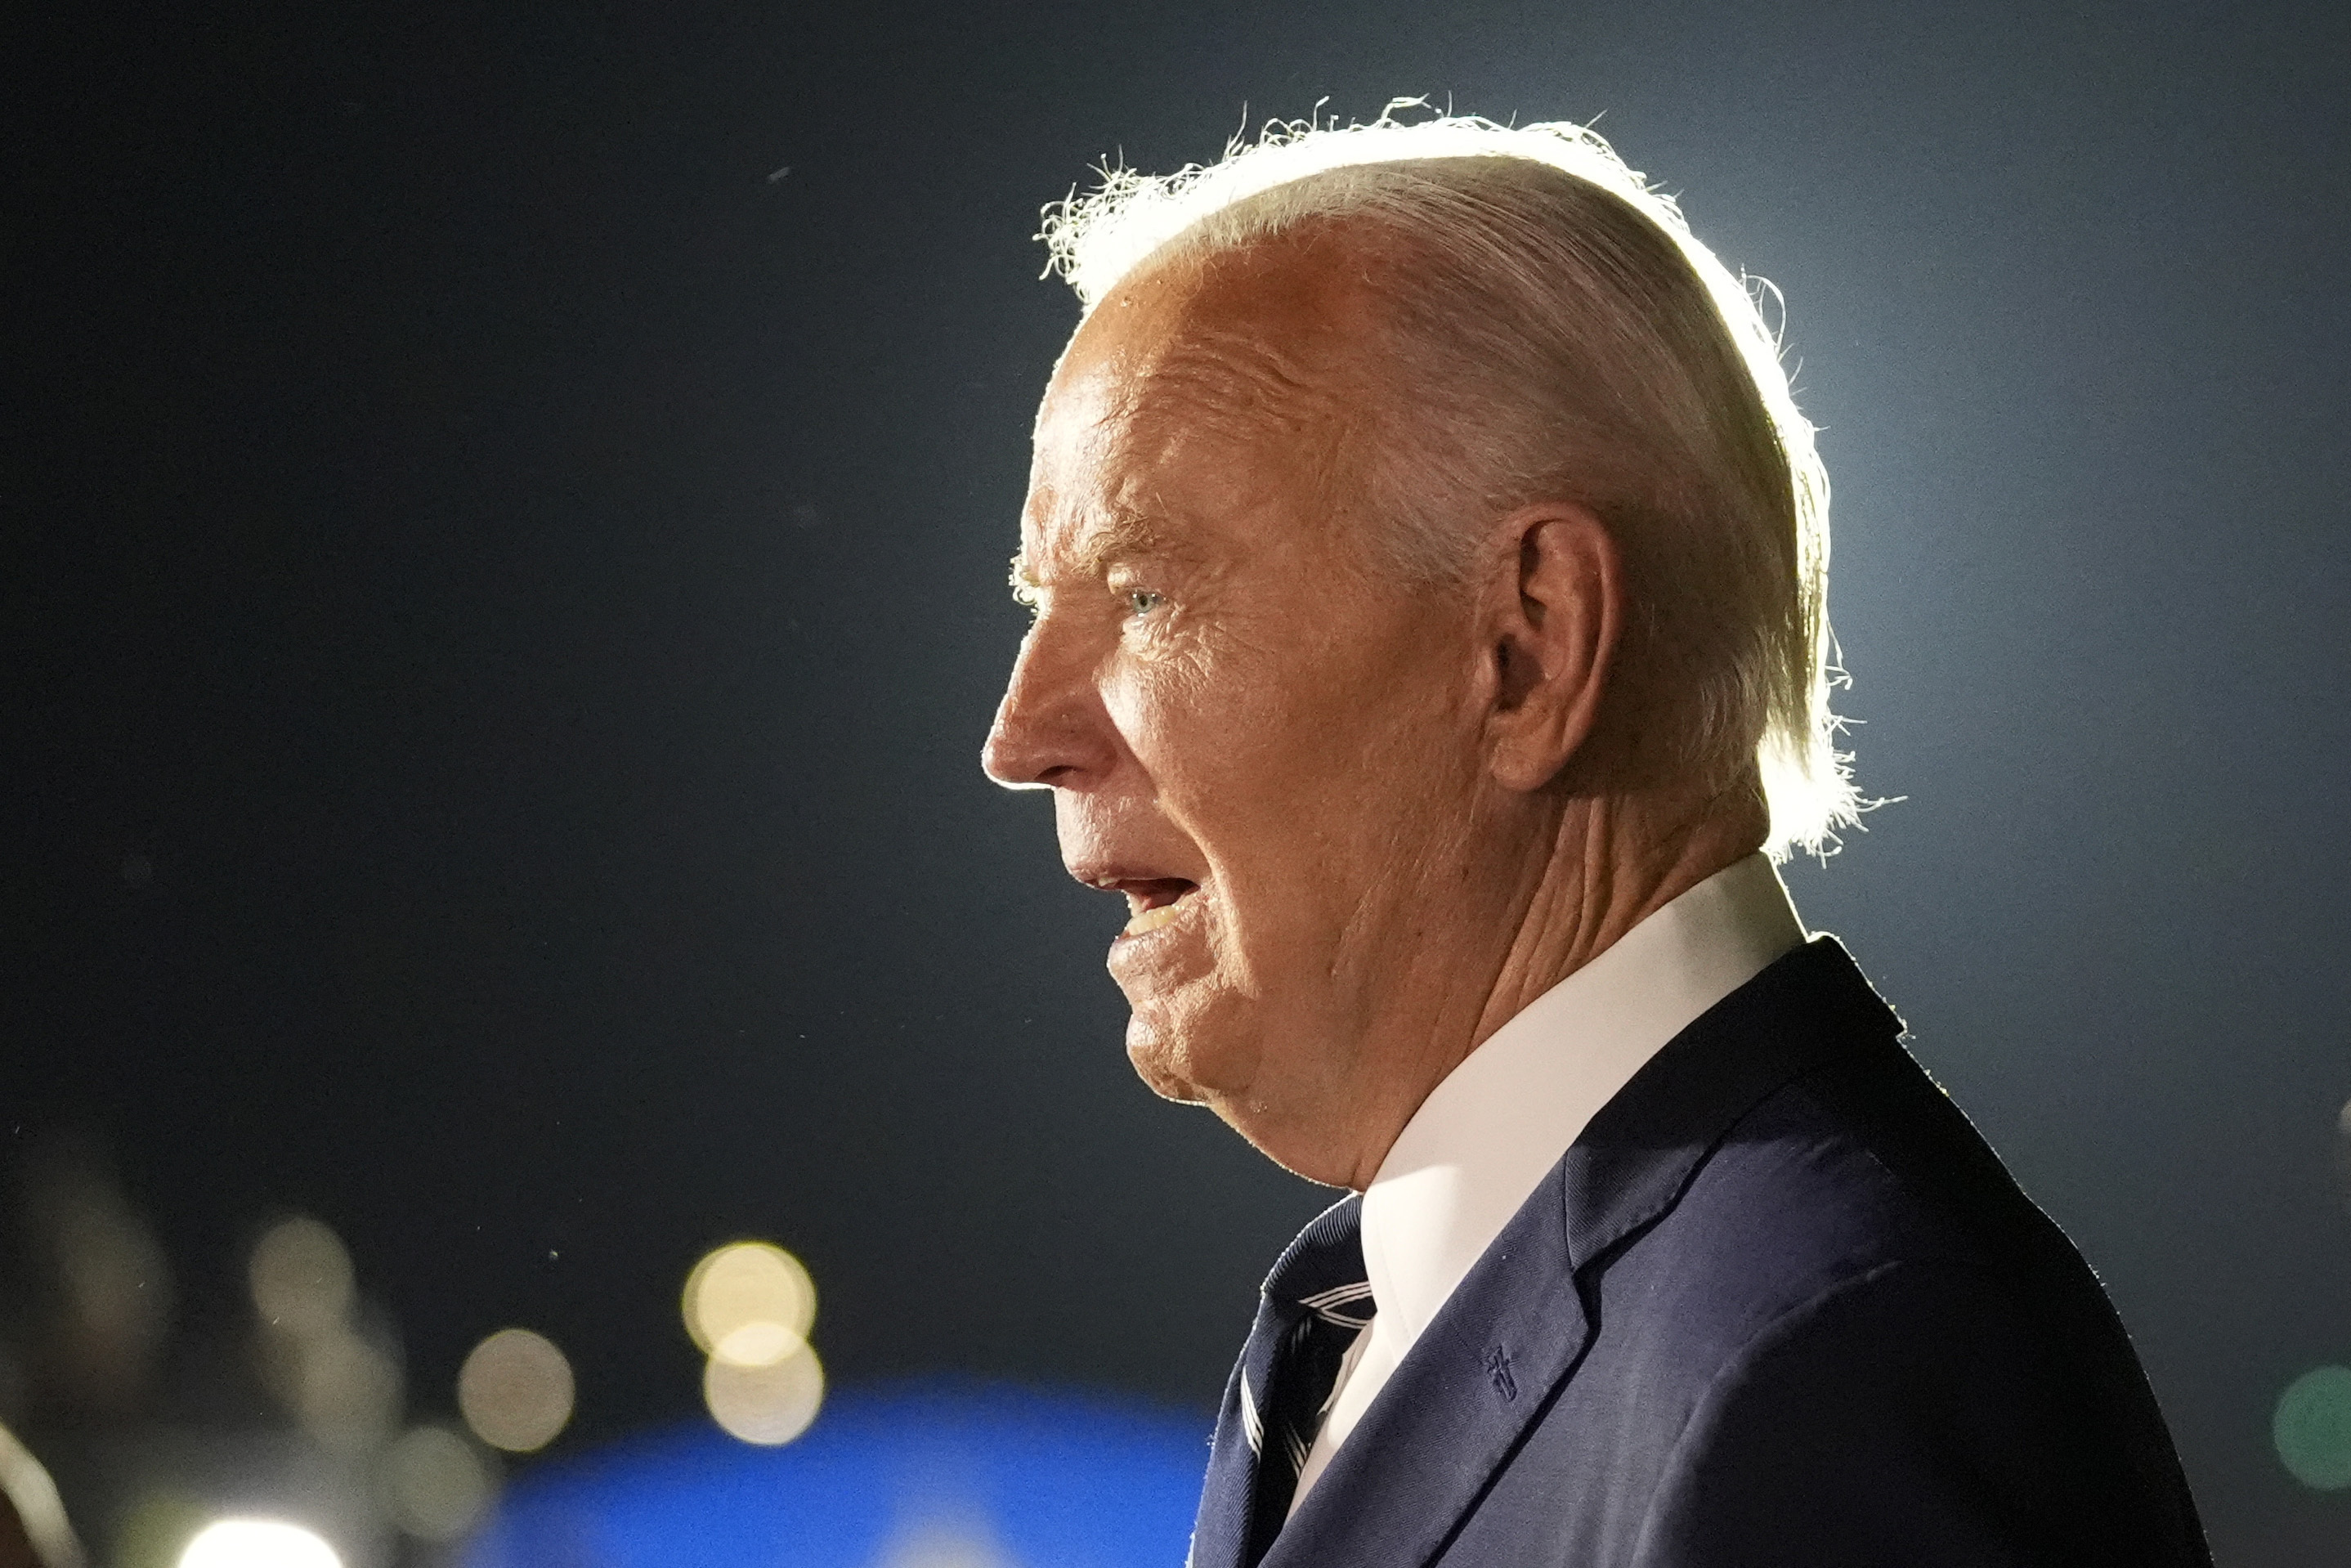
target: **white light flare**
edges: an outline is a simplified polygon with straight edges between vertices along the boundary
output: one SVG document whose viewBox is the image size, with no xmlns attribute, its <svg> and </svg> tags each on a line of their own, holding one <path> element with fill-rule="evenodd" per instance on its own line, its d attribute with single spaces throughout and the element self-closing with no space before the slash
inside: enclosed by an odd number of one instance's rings
<svg viewBox="0 0 2351 1568">
<path fill-rule="evenodd" d="M 200 1531 L 189 1543 L 180 1558 L 178 1568 L 342 1568 L 341 1560 L 325 1540 L 308 1529 L 285 1521 L 257 1519 L 231 1519 L 216 1521 Z"/>
</svg>

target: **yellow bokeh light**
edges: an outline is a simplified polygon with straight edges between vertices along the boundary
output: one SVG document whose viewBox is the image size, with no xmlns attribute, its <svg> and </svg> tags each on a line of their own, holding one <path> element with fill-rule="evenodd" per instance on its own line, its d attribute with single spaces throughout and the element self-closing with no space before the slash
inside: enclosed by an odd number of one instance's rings
<svg viewBox="0 0 2351 1568">
<path fill-rule="evenodd" d="M 747 1443 L 769 1447 L 789 1443 L 806 1430 L 820 1410 L 825 1391 L 824 1373 L 815 1352 L 801 1340 L 791 1354 L 768 1364 L 747 1364 L 713 1356 L 705 1366 L 704 1389 L 705 1400 L 715 1421 L 730 1435 Z"/>
<path fill-rule="evenodd" d="M 529 1452 L 544 1447 L 559 1433 L 572 1414 L 575 1390 L 571 1369 L 559 1349 L 543 1336 L 524 1328 L 507 1328 L 489 1335 L 470 1353 L 460 1371 L 457 1391 L 459 1408 L 467 1427 L 486 1445 L 510 1452 Z"/>
<path fill-rule="evenodd" d="M 816 1313 L 816 1291 L 807 1270 L 793 1255 L 768 1242 L 746 1241 L 722 1247 L 706 1255 L 689 1274 L 681 1305 L 686 1328 L 699 1348 L 715 1358 L 751 1367 L 781 1365 L 805 1343 Z"/>
<path fill-rule="evenodd" d="M 713 1358 L 747 1366 L 773 1366 L 803 1347 L 807 1342 L 782 1323 L 764 1321 L 747 1323 L 726 1334 L 710 1351 Z"/>
</svg>

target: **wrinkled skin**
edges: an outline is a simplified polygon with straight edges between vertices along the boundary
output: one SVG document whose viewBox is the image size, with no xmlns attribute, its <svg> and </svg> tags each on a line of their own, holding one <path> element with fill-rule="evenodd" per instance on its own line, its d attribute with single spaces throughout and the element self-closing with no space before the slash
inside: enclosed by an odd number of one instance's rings
<svg viewBox="0 0 2351 1568">
<path fill-rule="evenodd" d="M 1460 591 L 1409 586 L 1374 556 L 1352 475 L 1381 432 L 1379 302 L 1361 240 L 1329 233 L 1144 270 L 1104 298 L 1071 341 L 1040 408 L 1019 569 L 1035 612 L 983 759 L 998 782 L 1052 790 L 1064 864 L 1081 882 L 1125 894 L 1136 918 L 1113 946 L 1108 966 L 1133 1008 L 1127 1047 L 1139 1073 L 1162 1095 L 1206 1103 L 1272 1157 L 1313 1180 L 1361 1187 L 1426 1092 L 1499 1024 L 1652 910 L 1761 842 L 1764 825 L 1751 794 L 1607 791 L 1603 702 L 1625 605 L 1616 551 L 1604 526 L 1578 506 L 1537 502 L 1492 519 L 1480 572 Z"/>
</svg>

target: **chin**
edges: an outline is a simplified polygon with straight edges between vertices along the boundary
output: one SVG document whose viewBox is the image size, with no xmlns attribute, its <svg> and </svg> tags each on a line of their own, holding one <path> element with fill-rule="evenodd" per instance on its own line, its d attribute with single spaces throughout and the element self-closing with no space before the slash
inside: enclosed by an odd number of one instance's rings
<svg viewBox="0 0 2351 1568">
<path fill-rule="evenodd" d="M 1228 1009 L 1143 1006 L 1131 1012 L 1125 1040 L 1128 1057 L 1137 1073 L 1155 1093 L 1175 1102 L 1217 1106 L 1247 1097 L 1256 1077 L 1259 1052 L 1249 1031 L 1207 1028 L 1203 1011 L 1212 1016 Z"/>
<path fill-rule="evenodd" d="M 1203 1103 L 1209 1098 L 1208 1092 L 1194 1081 L 1185 1070 L 1184 1051 L 1162 1031 L 1151 1028 L 1139 1014 L 1131 1016 L 1125 1039 L 1129 1061 L 1146 1086 L 1162 1098 L 1183 1103 Z"/>
<path fill-rule="evenodd" d="M 1256 1063 L 1256 1051 L 1228 1047 L 1217 1057 L 1204 1062 L 1200 1041 L 1153 1021 L 1139 1012 L 1131 1017 L 1127 1033 L 1127 1054 L 1137 1074 L 1154 1092 L 1171 1102 L 1206 1106 L 1263 1155 L 1293 1174 L 1319 1185 L 1344 1187 L 1348 1179 L 1312 1137 L 1301 1137 L 1248 1093 Z"/>
</svg>

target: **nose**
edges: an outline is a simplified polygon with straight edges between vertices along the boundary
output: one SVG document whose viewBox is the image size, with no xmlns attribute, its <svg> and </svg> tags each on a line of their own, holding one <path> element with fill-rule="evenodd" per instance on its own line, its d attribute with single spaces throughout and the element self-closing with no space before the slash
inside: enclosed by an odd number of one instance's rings
<svg viewBox="0 0 2351 1568">
<path fill-rule="evenodd" d="M 1094 679 L 1094 664 L 1074 640 L 1055 629 L 1050 615 L 1032 627 L 1020 650 L 982 751 L 982 768 L 994 782 L 1009 789 L 1080 788 L 1107 773 L 1118 756 L 1118 743 Z"/>
</svg>

